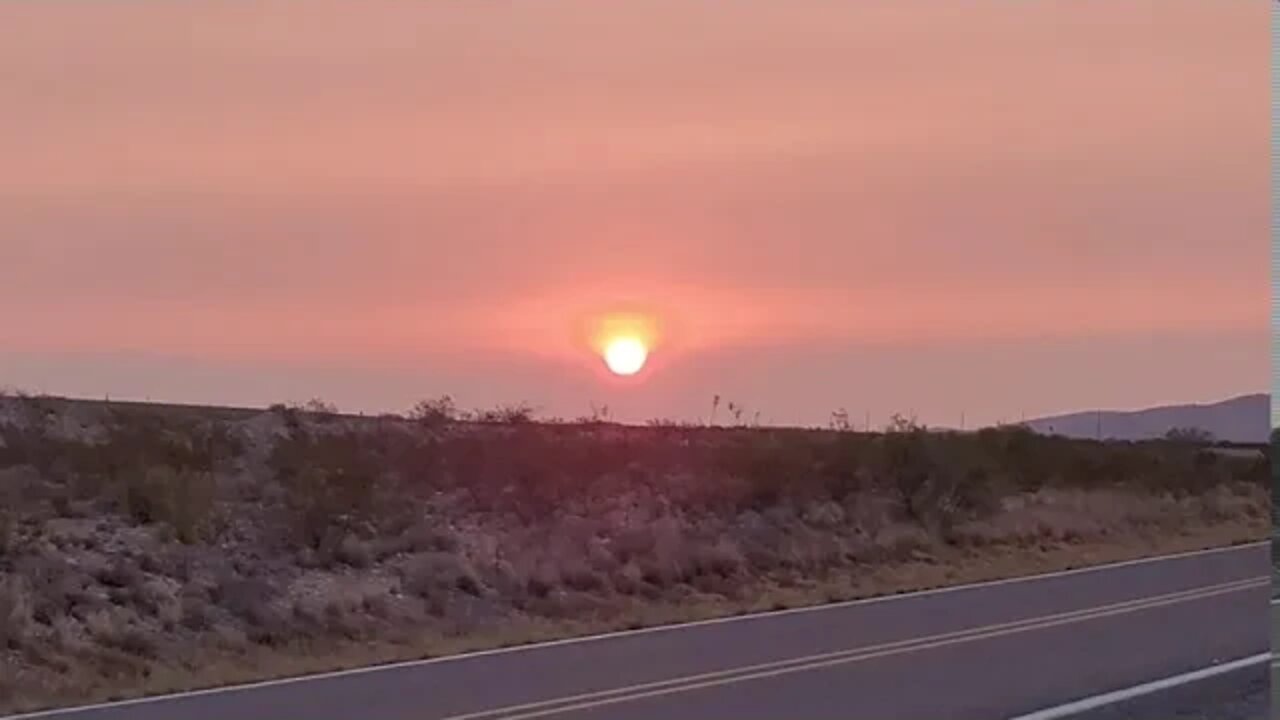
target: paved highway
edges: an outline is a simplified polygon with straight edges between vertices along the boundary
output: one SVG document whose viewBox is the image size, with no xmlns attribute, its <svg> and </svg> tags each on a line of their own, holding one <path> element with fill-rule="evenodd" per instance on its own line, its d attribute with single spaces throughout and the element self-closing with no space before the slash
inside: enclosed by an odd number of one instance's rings
<svg viewBox="0 0 1280 720">
<path fill-rule="evenodd" d="M 1272 598 L 1270 608 L 1271 646 L 1273 650 L 1273 660 L 1271 666 L 1271 712 L 1270 717 L 1274 720 L 1280 720 L 1280 599 Z M 1273 585 L 1273 593 L 1277 590 Z"/>
<path fill-rule="evenodd" d="M 1085 713 L 1067 716 L 1066 720 L 1267 720 L 1271 717 L 1269 707 L 1269 663 L 1265 653 L 1261 662 L 1255 662 L 1229 672 L 1113 703 Z"/>
<path fill-rule="evenodd" d="M 735 718 L 948 718 L 952 720 L 1006 720 L 1101 694 L 1268 651 L 1269 549 L 1260 544 L 947 590 L 626 633 L 140 701 L 22 716 L 67 720 L 275 720 L 283 718 L 389 720 L 649 720 L 662 717 Z"/>
</svg>

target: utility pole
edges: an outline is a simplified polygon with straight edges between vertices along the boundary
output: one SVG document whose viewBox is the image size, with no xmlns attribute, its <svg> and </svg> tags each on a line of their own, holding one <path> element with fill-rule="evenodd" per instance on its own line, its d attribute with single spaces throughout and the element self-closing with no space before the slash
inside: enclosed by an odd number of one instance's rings
<svg viewBox="0 0 1280 720">
<path fill-rule="evenodd" d="M 1101 412 L 1097 410 L 1096 414 L 1096 439 L 1100 441 L 1101 439 Z"/>
</svg>

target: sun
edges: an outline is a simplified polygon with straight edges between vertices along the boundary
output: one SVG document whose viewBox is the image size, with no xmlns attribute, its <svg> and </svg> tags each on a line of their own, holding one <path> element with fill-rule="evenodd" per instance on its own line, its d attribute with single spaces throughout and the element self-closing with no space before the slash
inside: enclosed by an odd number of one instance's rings
<svg viewBox="0 0 1280 720">
<path fill-rule="evenodd" d="M 603 351 L 603 358 L 608 368 L 616 375 L 625 376 L 634 375 L 644 367 L 648 356 L 648 349 L 642 341 L 635 337 L 619 337 L 608 341 Z"/>
<path fill-rule="evenodd" d="M 651 310 L 635 307 L 615 307 L 610 310 L 580 317 L 578 331 L 582 343 L 591 349 L 593 355 L 599 356 L 610 373 L 620 377 L 636 376 L 644 370 L 656 348 L 662 345 L 663 338 L 657 314 Z"/>
</svg>

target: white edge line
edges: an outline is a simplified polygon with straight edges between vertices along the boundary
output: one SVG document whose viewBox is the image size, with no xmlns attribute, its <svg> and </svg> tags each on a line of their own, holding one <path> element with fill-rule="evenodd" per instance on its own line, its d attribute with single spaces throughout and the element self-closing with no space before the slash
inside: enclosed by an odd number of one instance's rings
<svg viewBox="0 0 1280 720">
<path fill-rule="evenodd" d="M 821 611 L 946 594 L 1006 585 L 1039 581 L 1188 558 L 1242 551 L 1270 545 L 1270 540 L 1140 558 L 1061 571 L 1057 571 L 844 601 L 685 622 L 678 622 L 635 629 L 565 638 L 415 660 L 411 660 L 252 682 L 93 704 L 37 711 L 23 714 L 0 716 L 0 720 L 30 720 L 74 715 L 79 713 L 218 694 L 246 691 L 269 687 L 324 680 L 513 653 L 727 623 L 768 619 L 787 615 Z"/>
<path fill-rule="evenodd" d="M 1268 662 L 1273 658 L 1270 652 L 1255 655 L 1233 661 L 1095 696 L 1015 717 L 1009 720 L 1056 720 L 1069 717 L 1090 710 L 1128 700 Z"/>
</svg>

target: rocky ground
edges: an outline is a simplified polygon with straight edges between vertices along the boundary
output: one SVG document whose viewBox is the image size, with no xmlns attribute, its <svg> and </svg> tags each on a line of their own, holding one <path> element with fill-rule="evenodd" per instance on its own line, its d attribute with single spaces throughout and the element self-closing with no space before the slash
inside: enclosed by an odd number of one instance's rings
<svg viewBox="0 0 1280 720">
<path fill-rule="evenodd" d="M 0 711 L 73 703 L 433 655 L 574 634 L 858 597 L 1266 538 L 1271 532 L 1266 458 L 1225 457 L 1186 443 L 1109 444 L 1041 437 L 1013 427 L 970 434 L 934 433 L 903 423 L 885 433 L 753 429 L 537 424 L 512 415 L 459 424 L 446 418 L 354 418 L 282 408 L 259 413 L 77 403 L 44 398 L 6 398 L 0 409 Z"/>
</svg>

